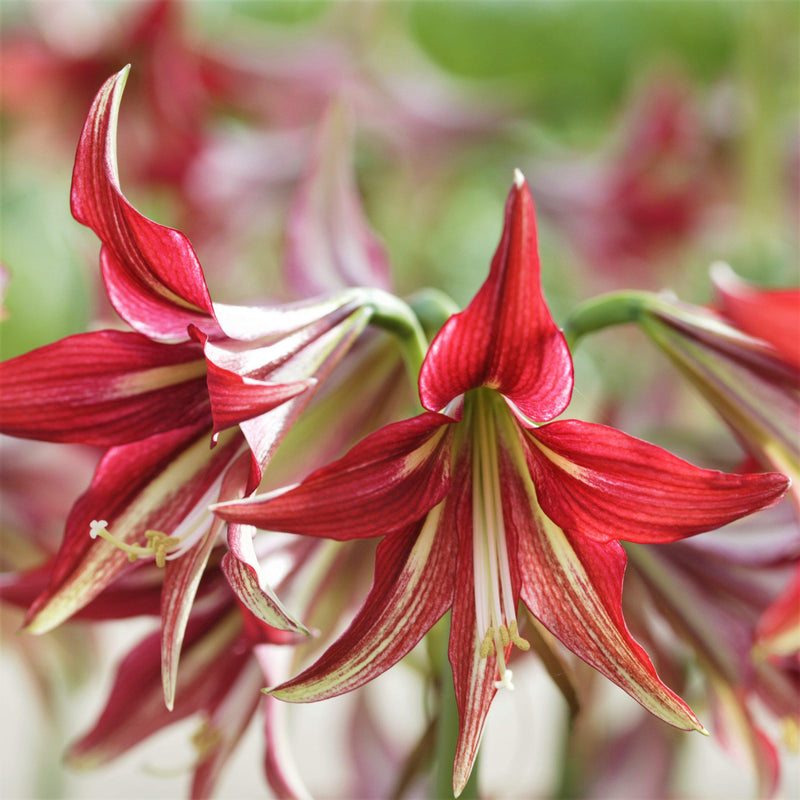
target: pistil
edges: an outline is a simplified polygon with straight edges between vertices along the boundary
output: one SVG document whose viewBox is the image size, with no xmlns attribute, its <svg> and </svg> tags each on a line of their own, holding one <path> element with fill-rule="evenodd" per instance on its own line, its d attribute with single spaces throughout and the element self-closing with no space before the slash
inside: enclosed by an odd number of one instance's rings
<svg viewBox="0 0 800 800">
<path fill-rule="evenodd" d="M 470 419 L 472 438 L 473 525 L 473 550 L 477 633 L 480 638 L 479 656 L 486 659 L 494 652 L 497 658 L 497 666 L 500 679 L 495 683 L 495 687 L 513 689 L 512 674 L 506 665 L 506 649 L 513 644 L 523 651 L 529 649 L 530 644 L 519 635 L 511 579 L 500 486 L 497 433 L 491 396 L 479 389 L 470 400 Z"/>
</svg>

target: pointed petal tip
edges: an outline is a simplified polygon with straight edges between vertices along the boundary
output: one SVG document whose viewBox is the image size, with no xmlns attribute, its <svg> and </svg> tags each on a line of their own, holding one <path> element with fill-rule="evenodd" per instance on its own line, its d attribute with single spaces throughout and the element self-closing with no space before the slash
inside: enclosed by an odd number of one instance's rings
<svg viewBox="0 0 800 800">
<path fill-rule="evenodd" d="M 525 176 L 519 168 L 515 168 L 513 180 L 514 184 L 517 189 L 522 189 L 526 182 Z"/>
<path fill-rule="evenodd" d="M 19 628 L 18 633 L 22 634 L 41 635 L 49 632 L 54 629 L 63 621 L 40 612 L 29 619 L 26 619 L 22 626 Z"/>
</svg>

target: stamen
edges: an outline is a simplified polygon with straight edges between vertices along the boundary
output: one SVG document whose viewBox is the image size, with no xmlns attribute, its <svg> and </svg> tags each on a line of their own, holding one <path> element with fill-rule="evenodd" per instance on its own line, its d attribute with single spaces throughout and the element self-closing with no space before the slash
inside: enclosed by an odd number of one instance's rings
<svg viewBox="0 0 800 800">
<path fill-rule="evenodd" d="M 494 637 L 496 632 L 493 627 L 489 627 L 481 644 L 479 651 L 479 657 L 483 659 L 488 657 L 494 649 Z"/>
<path fill-rule="evenodd" d="M 512 620 L 509 626 L 509 631 L 510 641 L 519 649 L 523 651 L 529 650 L 531 645 L 528 641 L 519 635 L 518 631 L 517 622 L 516 620 Z"/>
<path fill-rule="evenodd" d="M 146 530 L 145 536 L 155 558 L 156 565 L 159 567 L 165 567 L 166 559 L 169 549 L 181 543 L 181 539 L 176 537 L 170 537 L 160 531 L 152 530 Z"/>
<path fill-rule="evenodd" d="M 199 761 L 203 761 L 218 744 L 221 739 L 221 732 L 216 728 L 205 718 L 191 737 L 191 743 L 198 753 Z"/>
<path fill-rule="evenodd" d="M 494 652 L 499 680 L 494 684 L 498 688 L 513 688 L 511 671 L 506 668 L 506 652 L 512 644 L 522 650 L 530 649 L 530 643 L 519 635 L 511 580 L 501 488 L 496 414 L 503 412 L 493 405 L 493 400 L 486 392 L 479 390 L 468 401 L 468 414 L 464 418 L 470 428 L 472 451 L 473 529 L 473 559 L 475 584 L 476 634 L 483 635 L 478 650 L 479 658 L 489 658 Z"/>
<path fill-rule="evenodd" d="M 94 540 L 99 536 L 127 554 L 130 561 L 135 562 L 138 558 L 155 557 L 156 565 L 164 568 L 169 551 L 181 542 L 180 538 L 168 536 L 162 532 L 154 530 L 145 530 L 145 537 L 148 543 L 147 547 L 129 544 L 116 538 L 107 530 L 109 523 L 105 520 L 93 520 L 90 524 L 90 535 Z"/>
</svg>

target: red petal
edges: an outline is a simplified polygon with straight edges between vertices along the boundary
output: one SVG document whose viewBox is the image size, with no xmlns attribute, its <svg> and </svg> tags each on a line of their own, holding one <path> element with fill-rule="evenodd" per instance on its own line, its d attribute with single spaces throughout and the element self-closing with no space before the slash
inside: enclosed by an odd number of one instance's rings
<svg viewBox="0 0 800 800">
<path fill-rule="evenodd" d="M 214 703 L 220 695 L 226 692 L 252 657 L 248 649 L 237 645 L 242 630 L 228 608 L 224 616 L 218 611 L 193 618 L 187 628 L 182 674 L 182 692 L 171 713 L 164 707 L 160 674 L 160 636 L 156 631 L 137 645 L 120 664 L 114 683 L 101 715 L 92 729 L 69 749 L 68 760 L 72 765 L 90 767 L 105 763 L 119 756 L 154 733 Z"/>
<path fill-rule="evenodd" d="M 719 297 L 719 305 L 723 313 L 739 329 L 752 336 L 768 342 L 779 352 L 780 356 L 796 368 L 800 369 L 800 289 L 774 290 L 759 289 L 743 281 L 726 265 L 719 264 L 712 271 L 712 278 Z"/>
<path fill-rule="evenodd" d="M 289 613 L 269 586 L 263 573 L 253 545 L 254 527 L 230 523 L 228 529 L 228 538 L 229 552 L 223 557 L 222 568 L 230 586 L 242 604 L 260 620 L 277 629 L 297 632 L 310 635 L 309 630 Z"/>
<path fill-rule="evenodd" d="M 42 633 L 56 626 L 87 604 L 117 577 L 131 567 L 126 553 L 102 539 L 89 537 L 90 521 L 105 518 L 114 537 L 129 544 L 144 544 L 144 530 L 155 529 L 170 535 L 202 503 L 207 505 L 209 493 L 225 468 L 242 448 L 242 439 L 236 435 L 211 452 L 209 433 L 188 429 L 154 436 L 147 440 L 110 449 L 98 466 L 90 488 L 76 503 L 69 516 L 64 541 L 57 557 L 51 587 L 31 607 L 26 622 L 31 632 Z"/>
<path fill-rule="evenodd" d="M 124 444 L 175 428 L 190 426 L 209 419 L 210 414 L 205 365 L 200 348 L 194 344 L 169 345 L 156 342 L 138 334 L 109 330 L 72 336 L 0 364 L 0 429 L 9 435 L 59 442 L 76 442 L 104 446 Z"/>
<path fill-rule="evenodd" d="M 103 244 L 103 274 L 111 301 L 118 313 L 135 329 L 153 338 L 185 338 L 188 324 L 208 323 L 213 316 L 212 306 L 201 267 L 189 242 L 180 232 L 157 224 L 141 215 L 125 198 L 120 189 L 116 161 L 116 127 L 121 98 L 128 71 L 127 67 L 106 81 L 92 105 L 79 142 L 73 175 L 71 202 L 73 217 L 96 232 Z"/>
<path fill-rule="evenodd" d="M 484 632 L 478 632 L 476 616 L 472 514 L 472 487 L 468 458 L 460 461 L 454 484 L 460 489 L 448 498 L 445 525 L 457 533 L 459 540 L 457 562 L 455 568 L 456 577 L 449 643 L 449 658 L 452 668 L 459 719 L 459 734 L 454 762 L 453 787 L 456 797 L 460 794 L 469 779 L 482 737 L 486 716 L 496 692 L 495 682 L 498 678 L 497 658 L 495 653 L 481 659 L 479 652 Z M 514 588 L 518 593 L 519 583 Z"/>
<path fill-rule="evenodd" d="M 703 730 L 702 726 L 684 702 L 661 682 L 648 656 L 631 635 L 624 621 L 621 608 L 622 584 L 626 560 L 625 553 L 617 542 L 598 543 L 561 529 L 545 516 L 537 501 L 536 492 L 527 474 L 506 483 L 507 498 L 504 507 L 510 510 L 505 522 L 517 531 L 519 570 L 522 582 L 521 598 L 533 614 L 569 649 L 627 692 L 650 712 L 678 728 Z"/>
<path fill-rule="evenodd" d="M 715 528 L 777 502 L 789 486 L 788 478 L 776 473 L 739 475 L 698 468 L 660 448 L 605 426 L 572 420 L 554 422 L 527 432 L 527 456 L 542 508 L 549 518 L 565 530 L 600 541 L 668 542 Z"/>
<path fill-rule="evenodd" d="M 564 338 L 553 322 L 541 292 L 534 205 L 526 181 L 516 179 L 506 203 L 504 227 L 500 243 L 492 261 L 490 275 L 468 307 L 461 313 L 451 317 L 434 340 L 423 365 L 419 382 L 422 405 L 432 411 L 440 411 L 463 392 L 482 385 L 489 386 L 506 396 L 525 415 L 537 421 L 546 421 L 558 415 L 568 405 L 573 385 L 572 361 Z"/>
<path fill-rule="evenodd" d="M 439 524 L 441 506 L 436 506 L 425 520 L 404 531 L 398 531 L 386 537 L 377 549 L 374 581 L 361 609 L 345 633 L 310 667 L 298 676 L 271 691 L 278 699 L 294 702 L 309 702 L 335 696 L 356 689 L 384 672 L 406 655 L 452 604 L 454 581 L 455 538 L 452 531 Z"/>
<path fill-rule="evenodd" d="M 384 535 L 419 520 L 444 497 L 449 488 L 450 434 L 447 418 L 429 413 L 387 426 L 364 439 L 341 459 L 313 473 L 295 488 L 216 507 L 214 511 L 227 520 L 255 525 L 260 528 L 343 540 Z"/>
<path fill-rule="evenodd" d="M 240 423 L 266 413 L 310 389 L 315 383 L 310 380 L 302 380 L 289 383 L 270 383 L 240 376 L 219 367 L 208 361 L 208 388 L 211 400 L 215 434 Z"/>
</svg>

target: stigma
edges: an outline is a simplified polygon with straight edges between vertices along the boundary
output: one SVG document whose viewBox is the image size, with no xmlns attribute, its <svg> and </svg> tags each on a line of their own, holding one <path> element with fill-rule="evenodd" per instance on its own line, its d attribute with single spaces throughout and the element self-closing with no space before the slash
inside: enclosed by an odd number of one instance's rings
<svg viewBox="0 0 800 800">
<path fill-rule="evenodd" d="M 474 586 L 478 651 L 480 659 L 495 655 L 499 678 L 495 683 L 496 688 L 513 689 L 512 672 L 507 668 L 506 661 L 510 648 L 514 646 L 521 650 L 528 650 L 531 644 L 519 634 L 511 577 L 501 492 L 496 414 L 508 413 L 499 395 L 496 400 L 488 389 L 479 389 L 470 396 L 469 414 L 466 420 L 470 426 L 473 512 L 472 517 Z"/>
</svg>

